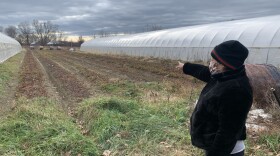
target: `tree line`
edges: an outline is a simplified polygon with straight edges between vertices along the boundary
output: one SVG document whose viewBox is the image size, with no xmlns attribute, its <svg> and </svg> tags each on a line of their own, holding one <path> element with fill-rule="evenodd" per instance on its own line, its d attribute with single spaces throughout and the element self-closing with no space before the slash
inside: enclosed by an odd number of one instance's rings
<svg viewBox="0 0 280 156">
<path fill-rule="evenodd" d="M 67 38 L 64 34 L 64 32 L 59 30 L 59 26 L 56 24 L 54 24 L 50 21 L 41 21 L 34 19 L 31 23 L 26 21 L 20 23 L 16 26 L 9 26 L 5 28 L 1 26 L 0 27 L 0 32 L 2 32 L 11 37 L 17 40 L 20 44 L 25 45 L 29 45 L 32 43 L 37 43 L 37 45 L 41 45 L 43 46 L 48 45 L 46 44 L 50 42 L 69 43 L 65 40 L 67 40 Z M 81 35 L 78 42 L 80 45 L 84 41 L 82 37 Z"/>
<path fill-rule="evenodd" d="M 71 41 L 72 42 L 67 41 L 67 36 L 65 36 L 64 32 L 59 30 L 59 26 L 55 24 L 54 24 L 50 21 L 45 21 L 33 20 L 31 23 L 27 22 L 22 22 L 20 23 L 16 26 L 9 26 L 5 28 L 4 29 L 1 25 L 0 28 L 0 32 L 2 32 L 11 37 L 16 39 L 20 44 L 25 45 L 30 45 L 30 44 L 35 42 L 40 45 L 44 46 L 51 41 L 54 42 L 63 43 L 63 45 L 76 46 L 80 46 L 84 41 L 83 37 L 81 35 L 76 43 Z M 132 33 L 116 33 L 108 32 L 104 30 L 101 30 L 95 34 L 93 34 L 92 38 L 100 38 L 114 36 L 129 34 L 134 34 Z M 160 25 L 152 24 L 146 24 L 148 25 L 144 26 L 143 32 L 162 30 L 164 28 Z"/>
<path fill-rule="evenodd" d="M 94 33 L 92 37 L 95 39 L 96 38 L 101 38 L 114 36 L 123 35 L 135 34 L 137 32 L 108 32 L 104 30 L 101 30 L 96 33 Z M 147 24 L 147 26 L 146 24 L 141 32 L 145 32 L 156 31 L 164 29 L 163 26 L 155 24 Z"/>
</svg>

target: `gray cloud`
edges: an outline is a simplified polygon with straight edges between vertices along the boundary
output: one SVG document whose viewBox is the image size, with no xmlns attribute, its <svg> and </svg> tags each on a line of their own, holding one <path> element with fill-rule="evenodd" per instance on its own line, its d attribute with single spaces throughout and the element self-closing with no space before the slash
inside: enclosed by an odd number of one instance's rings
<svg viewBox="0 0 280 156">
<path fill-rule="evenodd" d="M 0 1 L 0 25 L 4 26 L 11 25 L 16 25 L 23 21 L 27 21 L 31 22 L 33 19 L 46 20 L 50 20 L 59 25 L 61 30 L 80 35 L 90 35 L 95 34 L 102 30 L 108 32 L 142 32 L 145 28 L 147 24 L 153 25 L 154 24 L 162 26 L 164 28 L 171 28 L 192 25 L 240 19 L 280 14 L 280 0 L 246 0 L 248 1 L 240 0 L 231 1 L 215 0 L 145 0 L 141 1 L 137 0 L 67 0 L 24 0 L 10 0 L 8 1 Z"/>
</svg>

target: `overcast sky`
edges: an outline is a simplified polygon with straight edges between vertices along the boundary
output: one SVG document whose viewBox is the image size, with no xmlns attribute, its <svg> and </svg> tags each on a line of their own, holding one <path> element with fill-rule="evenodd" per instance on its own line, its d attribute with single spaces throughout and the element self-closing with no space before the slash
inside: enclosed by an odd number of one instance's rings
<svg viewBox="0 0 280 156">
<path fill-rule="evenodd" d="M 143 32 L 147 25 L 158 25 L 164 28 L 172 28 L 200 24 L 247 18 L 274 15 L 280 14 L 280 0 L 195 0 L 0 0 L 0 26 L 17 25 L 21 22 L 27 21 L 30 22 L 34 19 L 43 20 L 50 20 L 54 23 L 59 25 L 60 30 L 68 32 L 73 35 L 88 35 L 97 34 L 102 30 L 108 32 L 124 32 L 128 33 Z"/>
</svg>

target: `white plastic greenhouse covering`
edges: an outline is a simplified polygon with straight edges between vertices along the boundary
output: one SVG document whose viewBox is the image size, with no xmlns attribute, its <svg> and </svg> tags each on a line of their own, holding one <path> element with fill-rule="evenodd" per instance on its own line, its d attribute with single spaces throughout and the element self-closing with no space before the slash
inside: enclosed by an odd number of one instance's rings
<svg viewBox="0 0 280 156">
<path fill-rule="evenodd" d="M 20 44 L 16 40 L 1 33 L 0 34 L 0 63 L 1 63 L 13 56 L 21 51 L 22 48 Z"/>
<path fill-rule="evenodd" d="M 111 37 L 95 39 L 83 43 L 81 47 L 81 51 L 96 53 L 119 54 L 138 56 L 149 56 L 176 60 L 179 59 L 187 61 L 208 61 L 210 58 L 210 53 L 213 48 L 224 41 L 231 40 L 238 40 L 249 49 L 249 56 L 246 62 L 256 64 L 272 64 L 279 67 L 280 65 L 280 15 L 248 19 L 232 21 L 201 25 L 200 25 L 171 29 L 135 34 L 131 35 Z"/>
</svg>

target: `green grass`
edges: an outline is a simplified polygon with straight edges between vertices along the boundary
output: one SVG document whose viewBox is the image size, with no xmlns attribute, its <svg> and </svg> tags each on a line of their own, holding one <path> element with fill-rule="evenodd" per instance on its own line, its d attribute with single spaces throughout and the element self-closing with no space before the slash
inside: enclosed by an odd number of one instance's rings
<svg viewBox="0 0 280 156">
<path fill-rule="evenodd" d="M 13 96 L 16 85 L 16 83 L 18 79 L 21 62 L 24 56 L 22 52 L 21 52 L 10 58 L 2 63 L 0 63 L 0 107 L 0 116 L 4 115 L 12 106 L 13 104 L 11 101 L 13 100 Z"/>
<path fill-rule="evenodd" d="M 279 129 L 275 132 L 267 132 L 260 134 L 259 134 L 257 139 L 252 139 L 248 137 L 246 143 L 246 155 L 263 156 L 275 156 L 280 154 L 280 138 Z"/>
<path fill-rule="evenodd" d="M 182 101 L 174 103 L 164 103 L 160 106 L 154 106 L 136 101 L 130 100 L 125 100 L 114 97 L 112 98 L 103 98 L 90 99 L 83 101 L 78 111 L 78 116 L 80 120 L 84 121 L 86 128 L 90 131 L 90 135 L 95 141 L 97 143 L 100 150 L 109 150 L 113 152 L 113 155 L 122 155 L 126 154 L 131 155 L 135 155 L 139 154 L 144 155 L 165 155 L 170 152 L 172 153 L 177 149 L 183 149 L 194 150 L 197 154 L 199 151 L 193 149 L 190 142 L 190 138 L 188 130 L 188 124 L 186 124 L 189 114 L 186 101 Z M 184 150 L 185 153 L 190 151 Z"/>
<path fill-rule="evenodd" d="M 275 155 L 280 154 L 280 136 L 279 129 L 274 132 L 264 133 L 259 135 L 259 137 L 255 140 L 251 140 L 249 137 L 249 140 L 247 142 L 247 146 L 249 147 L 248 154 L 250 154 L 258 156 L 270 155 L 274 156 Z"/>
<path fill-rule="evenodd" d="M 166 101 L 170 101 L 170 97 L 172 96 L 174 97 L 176 93 L 180 93 L 176 95 L 179 96 L 183 95 L 180 92 L 182 88 L 179 86 L 174 85 L 172 82 L 161 82 L 163 83 L 155 82 L 139 82 L 123 81 L 119 81 L 121 82 L 111 83 L 106 83 L 100 86 L 102 92 L 108 95 L 113 95 L 126 99 L 131 99 L 139 101 L 150 101 L 148 102 L 157 101 L 162 101 L 162 99 L 166 99 Z"/>
<path fill-rule="evenodd" d="M 4 62 L 0 64 L 0 92 L 1 94 L 5 91 L 7 87 L 7 83 L 14 77 L 16 76 L 19 70 L 20 66 L 20 62 L 22 59 L 23 55 L 24 54 L 20 53 L 12 57 Z"/>
<path fill-rule="evenodd" d="M 259 143 L 264 145 L 269 149 L 270 149 L 275 153 L 280 153 L 280 133 L 275 133 L 271 134 L 267 134 L 261 135 L 260 140 L 259 138 Z"/>
<path fill-rule="evenodd" d="M 162 91 L 164 88 L 164 86 L 158 82 L 144 82 L 146 83 L 142 83 L 138 86 L 140 86 L 140 88 L 153 90 L 156 91 Z"/>
<path fill-rule="evenodd" d="M 121 96 L 130 98 L 134 98 L 139 97 L 142 93 L 139 89 L 139 87 L 134 83 L 129 81 L 125 81 L 123 82 L 115 83 L 111 83 L 103 84 L 100 89 L 106 93 L 113 94 Z"/>
<path fill-rule="evenodd" d="M 22 98 L 17 101 L 17 107 L 6 116 L 1 118 L 0 133 L 0 155 L 49 155 L 47 156 L 55 155 L 59 155 L 71 152 L 72 155 L 76 155 L 80 154 L 85 155 L 98 155 L 98 152 L 95 143 L 91 140 L 82 135 L 76 125 L 73 121 L 68 115 L 64 114 L 62 110 L 58 109 L 58 105 L 54 102 L 48 99 L 40 98 L 29 100 Z"/>
</svg>

